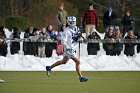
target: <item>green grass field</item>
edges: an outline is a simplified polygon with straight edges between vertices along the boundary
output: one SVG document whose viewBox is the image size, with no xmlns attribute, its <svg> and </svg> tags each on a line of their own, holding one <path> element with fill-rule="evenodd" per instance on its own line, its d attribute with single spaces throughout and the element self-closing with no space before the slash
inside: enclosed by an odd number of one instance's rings
<svg viewBox="0 0 140 93">
<path fill-rule="evenodd" d="M 140 72 L 83 72 L 83 74 L 89 78 L 89 81 L 84 83 L 79 82 L 76 72 L 52 72 L 50 77 L 49 78 L 47 77 L 45 72 L 13 72 L 1 71 L 0 74 L 0 78 L 5 80 L 5 83 L 0 83 L 0 93 L 140 93 Z"/>
</svg>

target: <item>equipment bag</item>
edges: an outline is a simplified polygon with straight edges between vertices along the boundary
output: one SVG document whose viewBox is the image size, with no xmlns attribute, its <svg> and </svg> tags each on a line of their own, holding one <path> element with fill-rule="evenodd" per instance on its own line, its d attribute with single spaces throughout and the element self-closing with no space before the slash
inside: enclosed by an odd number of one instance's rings
<svg viewBox="0 0 140 93">
<path fill-rule="evenodd" d="M 64 48 L 62 44 L 60 43 L 59 42 L 56 46 L 56 54 L 59 56 L 64 54 Z"/>
</svg>

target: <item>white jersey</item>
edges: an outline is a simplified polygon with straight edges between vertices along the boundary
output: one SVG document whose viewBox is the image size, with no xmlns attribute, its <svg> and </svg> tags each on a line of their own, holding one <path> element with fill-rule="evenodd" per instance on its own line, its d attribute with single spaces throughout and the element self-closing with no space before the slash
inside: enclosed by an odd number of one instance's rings
<svg viewBox="0 0 140 93">
<path fill-rule="evenodd" d="M 66 56 L 70 58 L 75 57 L 77 56 L 75 54 L 77 53 L 71 53 L 73 54 L 69 55 L 68 54 L 66 51 L 66 49 L 74 49 L 72 50 L 76 51 L 76 42 L 75 37 L 76 39 L 78 34 L 78 30 L 77 26 L 73 26 L 75 27 L 70 28 L 72 27 L 67 27 L 63 33 L 62 32 L 61 42 L 64 47 L 64 56 Z"/>
</svg>

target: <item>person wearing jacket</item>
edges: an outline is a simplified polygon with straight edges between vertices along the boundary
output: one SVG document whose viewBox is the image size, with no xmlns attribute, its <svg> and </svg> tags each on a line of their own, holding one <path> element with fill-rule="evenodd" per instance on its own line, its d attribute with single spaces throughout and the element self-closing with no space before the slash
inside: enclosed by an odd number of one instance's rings
<svg viewBox="0 0 140 93">
<path fill-rule="evenodd" d="M 11 42 L 10 46 L 10 50 L 12 55 L 18 53 L 19 53 L 20 47 L 20 42 Z M 12 39 L 17 40 L 15 39 L 20 39 L 20 34 L 21 34 L 20 30 L 16 27 L 14 27 L 13 32 L 10 37 Z"/>
<path fill-rule="evenodd" d="M 4 38 L 4 36 L 1 32 L 0 35 L 0 56 L 5 56 L 6 58 L 7 52 L 7 44 Z"/>
<path fill-rule="evenodd" d="M 32 49 L 31 45 L 32 46 L 31 42 L 23 42 L 23 47 L 24 55 L 31 55 L 32 53 L 31 54 L 32 50 L 31 52 Z M 32 33 L 33 31 L 33 27 L 27 27 L 29 28 L 25 29 L 24 38 L 29 38 L 34 35 Z"/>
<path fill-rule="evenodd" d="M 125 47 L 124 50 L 124 54 L 127 56 L 133 56 L 135 53 L 135 48 L 136 44 L 134 43 L 124 43 Z M 133 30 L 129 30 L 126 37 L 124 38 L 129 40 L 130 39 L 131 40 L 136 39 L 136 35 L 135 37 Z"/>
<path fill-rule="evenodd" d="M 114 52 L 114 55 L 118 55 L 119 56 L 120 55 L 122 50 L 123 50 L 123 44 L 121 43 L 119 43 L 119 40 L 123 39 L 122 38 L 121 33 L 119 29 L 119 27 L 116 27 L 114 31 L 114 39 L 118 41 L 116 44 L 115 42 L 114 45 L 114 50 L 113 48 Z"/>
<path fill-rule="evenodd" d="M 97 53 L 100 49 L 100 47 L 99 43 L 88 43 L 87 46 L 88 55 L 97 55 Z M 94 27 L 91 31 L 91 33 L 88 37 L 87 39 L 90 39 L 97 40 L 102 38 L 97 34 L 97 31 Z"/>
<path fill-rule="evenodd" d="M 65 64 L 70 60 L 68 59 L 71 59 L 75 62 L 76 66 L 76 70 L 79 77 L 80 82 L 85 82 L 89 79 L 87 78 L 82 76 L 82 74 L 80 70 L 80 60 L 76 54 L 76 43 L 75 39 L 78 35 L 78 33 L 76 23 L 76 17 L 72 16 L 70 16 L 69 18 L 68 16 L 68 21 L 69 25 L 65 30 L 63 33 L 61 40 L 61 42 L 64 47 L 64 56 L 62 60 L 58 61 L 50 66 L 46 66 L 46 70 L 48 75 L 50 74 L 52 68 L 53 68 L 60 65 Z"/>
<path fill-rule="evenodd" d="M 39 42 L 36 42 L 37 41 L 39 37 L 38 33 L 39 29 L 35 27 L 34 26 L 32 34 L 31 41 L 36 41 L 35 42 L 31 42 L 31 55 L 37 56 L 38 54 L 38 46 Z"/>
<path fill-rule="evenodd" d="M 137 37 L 137 39 L 140 39 L 140 30 L 137 30 L 135 33 L 135 34 Z M 136 49 L 137 49 L 137 53 L 140 53 L 140 43 L 138 43 Z"/>
<path fill-rule="evenodd" d="M 114 43 L 103 43 L 103 48 L 105 51 L 107 56 L 108 55 L 112 55 L 110 56 L 114 55 Z M 109 40 L 114 39 L 114 31 L 112 30 L 114 30 L 112 26 L 110 26 L 107 33 L 105 35 L 104 39 Z"/>
<path fill-rule="evenodd" d="M 53 52 L 53 49 L 56 49 L 56 44 L 58 43 L 54 42 L 49 43 L 51 42 L 47 42 L 46 45 L 46 50 L 45 48 L 46 53 L 45 51 L 46 57 L 51 57 Z M 48 34 L 51 40 L 56 41 L 57 39 L 57 35 L 54 33 L 57 32 L 53 29 L 50 30 L 52 31 L 47 31 Z"/>
<path fill-rule="evenodd" d="M 134 21 L 129 10 L 127 10 L 122 19 L 123 31 L 123 35 L 124 37 L 126 33 L 132 28 L 133 28 Z"/>
<path fill-rule="evenodd" d="M 61 4 L 60 2 L 59 8 L 59 12 L 58 10 L 57 17 L 56 16 L 58 24 L 58 30 L 57 28 L 58 32 L 61 31 L 61 26 L 65 25 L 66 27 L 67 24 L 68 14 L 66 10 L 64 10 L 64 2 L 62 2 Z"/>
<path fill-rule="evenodd" d="M 4 36 L 4 38 L 7 38 L 5 32 L 5 26 L 0 26 L 0 34 Z"/>
<path fill-rule="evenodd" d="M 45 43 L 44 41 L 50 39 L 50 37 L 46 31 L 46 28 L 44 26 L 39 34 L 39 38 L 38 42 L 39 40 L 38 51 L 38 56 L 42 58 L 42 57 L 46 57 L 45 52 L 45 45 L 47 48 L 48 46 L 46 46 L 46 41 Z"/>
<path fill-rule="evenodd" d="M 107 33 L 108 30 L 110 25 L 111 26 L 116 26 L 116 22 L 117 16 L 115 12 L 113 11 L 112 7 L 109 7 L 108 11 L 105 12 L 103 16 L 103 23 Z"/>
<path fill-rule="evenodd" d="M 88 10 L 87 8 L 85 11 L 83 17 L 82 24 L 85 28 L 86 34 L 86 39 L 90 34 L 90 30 L 91 32 L 92 28 L 96 28 L 99 24 L 98 23 L 98 18 L 96 10 L 93 8 L 93 4 L 89 4 Z"/>
<path fill-rule="evenodd" d="M 4 26 L 0 26 L 0 55 L 2 56 L 6 56 L 7 54 L 7 48 L 8 46 L 5 40 L 6 39 L 5 28 Z"/>
</svg>

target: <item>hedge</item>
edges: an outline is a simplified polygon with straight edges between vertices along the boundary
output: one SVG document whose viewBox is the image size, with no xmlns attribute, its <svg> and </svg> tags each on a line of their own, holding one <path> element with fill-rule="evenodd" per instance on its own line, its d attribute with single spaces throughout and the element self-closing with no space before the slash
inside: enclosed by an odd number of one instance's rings
<svg viewBox="0 0 140 93">
<path fill-rule="evenodd" d="M 30 23 L 28 19 L 24 17 L 20 16 L 9 16 L 11 17 L 6 17 L 5 20 L 5 24 L 8 29 L 11 30 L 15 27 L 17 27 L 21 29 L 22 30 L 29 26 Z"/>
</svg>

